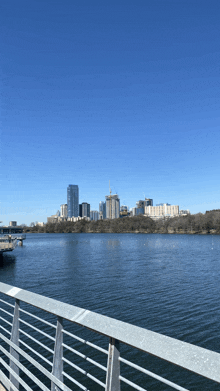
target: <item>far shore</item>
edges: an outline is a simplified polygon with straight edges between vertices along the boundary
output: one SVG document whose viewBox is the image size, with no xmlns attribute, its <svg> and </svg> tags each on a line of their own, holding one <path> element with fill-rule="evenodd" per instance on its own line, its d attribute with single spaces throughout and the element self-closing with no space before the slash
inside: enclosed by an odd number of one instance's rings
<svg viewBox="0 0 220 391">
<path fill-rule="evenodd" d="M 110 220 L 106 220 L 90 221 L 82 220 L 75 222 L 70 222 L 68 221 L 64 222 L 48 223 L 43 226 L 34 225 L 33 227 L 24 227 L 24 233 L 122 233 L 161 234 L 188 234 L 193 235 L 197 234 L 202 235 L 220 235 L 220 210 L 207 211 L 205 214 L 200 213 L 192 215 L 173 217 L 173 218 L 154 220 L 149 217 L 142 215 L 131 217 L 127 217 Z"/>
</svg>

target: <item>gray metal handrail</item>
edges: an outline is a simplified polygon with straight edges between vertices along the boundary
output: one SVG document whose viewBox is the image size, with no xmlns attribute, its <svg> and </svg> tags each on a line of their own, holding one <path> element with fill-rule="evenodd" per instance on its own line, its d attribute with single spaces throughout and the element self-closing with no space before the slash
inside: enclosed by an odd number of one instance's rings
<svg viewBox="0 0 220 391">
<path fill-rule="evenodd" d="M 73 383 L 81 389 L 89 390 L 71 374 L 76 371 L 88 378 L 107 391 L 119 391 L 121 382 L 129 385 L 139 391 L 146 390 L 120 374 L 120 362 L 164 383 L 175 389 L 182 391 L 186 389 L 120 356 L 120 344 L 125 344 L 176 365 L 214 381 L 220 383 L 220 354 L 188 343 L 184 342 L 99 314 L 24 290 L 0 282 L 0 293 L 15 299 L 14 304 L 5 299 L 0 300 L 2 304 L 0 311 L 4 314 L 0 318 L 0 338 L 2 342 L 0 346 L 1 355 L 0 362 L 5 369 L 0 371 L 0 381 L 7 389 L 18 390 L 20 384 L 27 390 L 31 389 L 19 372 L 25 373 L 43 391 L 53 390 L 60 390 L 67 391 L 72 390 L 64 381 Z M 109 338 L 108 350 L 101 347 L 80 337 L 65 329 L 64 321 L 84 327 L 94 332 Z M 104 381 L 88 372 L 69 358 L 68 354 L 72 354 L 83 359 L 90 364 L 104 372 Z M 74 342 L 78 344 L 83 344 L 103 354 L 107 361 L 106 366 L 98 362 L 76 349 Z M 56 316 L 57 321 L 56 325 L 36 314 L 20 307 L 23 302 L 35 308 Z M 31 365 L 43 374 L 52 383 L 50 388 L 28 368 Z M 64 343 L 64 338 L 68 338 L 72 343 Z M 23 360 L 30 364 L 24 366 Z M 37 327 L 37 322 L 43 326 Z M 65 372 L 67 367 L 70 372 Z M 30 333 L 34 332 L 34 336 Z"/>
</svg>

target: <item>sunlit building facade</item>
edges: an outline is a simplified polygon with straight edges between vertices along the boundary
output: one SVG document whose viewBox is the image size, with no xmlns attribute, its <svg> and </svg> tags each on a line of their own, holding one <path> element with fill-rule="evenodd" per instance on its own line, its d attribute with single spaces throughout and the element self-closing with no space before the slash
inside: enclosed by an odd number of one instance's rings
<svg viewBox="0 0 220 391">
<path fill-rule="evenodd" d="M 145 209 L 145 215 L 146 215 L 154 219 L 157 219 L 165 217 L 172 217 L 179 216 L 179 206 L 177 205 L 172 205 L 165 203 L 164 204 L 160 204 L 156 206 L 146 206 Z"/>
<path fill-rule="evenodd" d="M 118 195 L 116 194 L 114 195 L 109 195 L 105 196 L 106 200 L 106 218 L 108 219 L 112 219 L 119 218 L 120 216 L 120 200 Z"/>
<path fill-rule="evenodd" d="M 67 210 L 67 204 L 63 204 L 60 206 L 61 210 L 60 216 L 63 217 L 67 218 L 67 213 L 68 215 Z"/>
</svg>

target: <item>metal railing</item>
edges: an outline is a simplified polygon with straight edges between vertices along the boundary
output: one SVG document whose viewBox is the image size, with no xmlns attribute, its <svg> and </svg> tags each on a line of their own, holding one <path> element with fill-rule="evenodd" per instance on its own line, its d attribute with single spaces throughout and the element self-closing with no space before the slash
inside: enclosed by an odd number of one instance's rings
<svg viewBox="0 0 220 391">
<path fill-rule="evenodd" d="M 2 283 L 0 283 L 1 304 L 0 329 L 0 381 L 7 390 L 14 391 L 19 390 L 68 391 L 74 389 L 116 391 L 123 389 L 147 390 L 121 374 L 120 366 L 127 366 L 131 369 L 165 384 L 178 391 L 186 391 L 186 389 L 142 367 L 121 356 L 120 352 L 123 345 L 127 345 L 198 374 L 220 384 L 220 354 L 135 326 L 77 307 L 73 306 Z M 73 326 L 79 330 L 89 331 L 94 337 L 92 343 L 72 330 Z M 87 364 L 86 370 L 83 367 L 83 362 Z M 85 351 L 80 348 L 84 345 Z"/>
</svg>

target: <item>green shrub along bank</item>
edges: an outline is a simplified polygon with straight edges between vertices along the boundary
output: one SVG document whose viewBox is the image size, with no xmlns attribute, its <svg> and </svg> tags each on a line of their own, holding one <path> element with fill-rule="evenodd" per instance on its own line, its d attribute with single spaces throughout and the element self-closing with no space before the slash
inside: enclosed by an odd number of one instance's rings
<svg viewBox="0 0 220 391">
<path fill-rule="evenodd" d="M 36 225 L 32 227 L 24 227 L 24 232 L 41 233 L 118 233 L 170 233 L 203 234 L 220 234 L 220 210 L 214 210 L 205 213 L 205 214 L 200 213 L 192 215 L 182 216 L 166 219 L 162 219 L 155 221 L 148 217 L 142 215 L 134 217 L 127 217 L 110 220 L 87 221 L 83 220 L 76 222 L 66 222 L 48 223 L 42 227 Z"/>
</svg>

